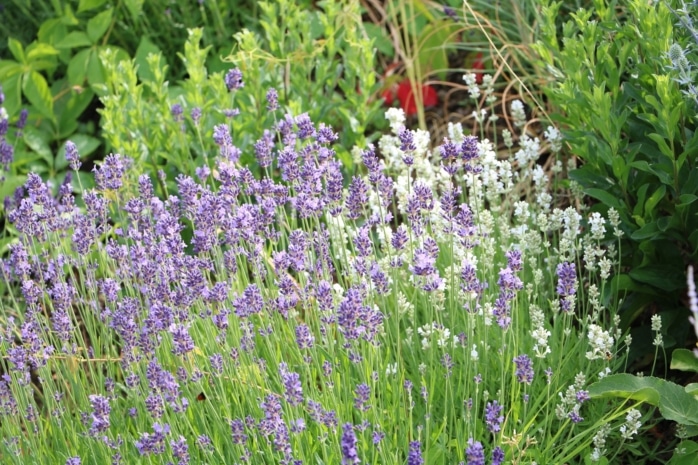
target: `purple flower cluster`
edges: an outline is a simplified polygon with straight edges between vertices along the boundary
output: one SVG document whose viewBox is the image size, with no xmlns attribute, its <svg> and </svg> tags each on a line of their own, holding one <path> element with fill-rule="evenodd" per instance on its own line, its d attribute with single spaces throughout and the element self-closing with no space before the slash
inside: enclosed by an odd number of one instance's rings
<svg viewBox="0 0 698 465">
<path fill-rule="evenodd" d="M 500 414 L 504 408 L 499 404 L 497 400 L 492 401 L 494 402 L 488 402 L 485 408 L 485 420 L 486 426 L 489 431 L 493 433 L 497 433 L 501 430 L 501 426 L 504 420 L 504 416 Z"/>
<path fill-rule="evenodd" d="M 357 446 L 357 442 L 352 423 L 347 423 L 343 425 L 343 432 L 341 438 L 342 465 L 352 465 L 361 463 L 358 455 Z"/>
<path fill-rule="evenodd" d="M 229 70 L 226 74 L 224 78 L 225 84 L 229 92 L 230 91 L 240 89 L 244 87 L 242 72 L 238 68 L 234 68 Z"/>
<path fill-rule="evenodd" d="M 7 141 L 6 136 L 9 126 L 9 121 L 3 108 L 0 107 L 0 133 L 0 166 L 5 171 L 7 171 L 14 158 L 14 147 Z M 0 85 L 0 106 L 4 103 L 5 96 Z M 21 117 L 17 124 L 18 129 L 22 129 L 23 125 L 26 121 L 26 115 L 20 128 Z M 1 182 L 5 178 L 0 178 Z M 24 115 L 25 110 L 24 109 L 22 115 Z"/>
<path fill-rule="evenodd" d="M 95 436 L 106 431 L 110 425 L 109 417 L 111 410 L 109 403 L 109 399 L 100 395 L 90 395 L 89 399 L 93 410 L 91 417 L 92 419 L 92 423 L 90 429 L 90 435 Z"/>
<path fill-rule="evenodd" d="M 525 354 L 515 357 L 513 360 L 516 366 L 516 370 L 515 374 L 517 378 L 517 380 L 521 383 L 531 384 L 534 376 L 534 372 L 531 359 Z"/>
<path fill-rule="evenodd" d="M 419 441 L 414 441 L 409 443 L 409 452 L 407 461 L 407 465 L 424 465 L 424 460 L 422 456 L 421 449 L 421 445 Z"/>
<path fill-rule="evenodd" d="M 153 433 L 141 433 L 141 436 L 139 440 L 134 443 L 141 456 L 142 455 L 158 455 L 165 452 L 166 438 L 170 432 L 170 426 L 167 424 L 162 425 L 156 422 L 153 426 Z"/>
<path fill-rule="evenodd" d="M 564 262 L 558 265 L 557 269 L 558 283 L 556 291 L 560 297 L 561 309 L 565 312 L 569 312 L 573 311 L 573 303 L 572 299 L 576 292 L 577 279 L 576 274 L 576 268 L 574 263 Z"/>
<path fill-rule="evenodd" d="M 295 406 L 302 404 L 304 399 L 303 394 L 302 385 L 300 379 L 300 375 L 297 373 L 288 371 L 286 362 L 279 365 L 279 372 L 285 392 L 285 399 L 290 405 Z"/>
<path fill-rule="evenodd" d="M 119 154 L 109 154 L 104 160 L 101 166 L 94 168 L 94 175 L 97 186 L 100 190 L 112 189 L 117 190 L 121 188 L 122 184 L 122 178 L 127 168 L 130 163 L 130 159 L 128 159 Z"/>
</svg>

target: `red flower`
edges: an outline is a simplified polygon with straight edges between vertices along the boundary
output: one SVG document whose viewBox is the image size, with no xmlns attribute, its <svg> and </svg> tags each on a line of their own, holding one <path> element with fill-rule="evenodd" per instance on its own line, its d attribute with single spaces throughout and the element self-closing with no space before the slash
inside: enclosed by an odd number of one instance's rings
<svg viewBox="0 0 698 465">
<path fill-rule="evenodd" d="M 412 86 L 409 80 L 405 79 L 398 86 L 396 93 L 398 99 L 401 107 L 408 117 L 417 113 L 417 107 L 412 90 Z M 438 104 L 438 96 L 436 91 L 431 85 L 421 85 L 422 101 L 425 108 L 432 107 Z M 394 97 L 391 91 L 386 91 L 383 93 L 383 97 L 387 105 L 392 104 Z"/>
<path fill-rule="evenodd" d="M 485 70 L 484 63 L 484 56 L 482 52 L 480 52 L 475 56 L 475 60 L 473 61 L 472 68 L 474 70 Z M 475 72 L 476 78 L 476 83 L 481 85 L 483 78 L 483 73 Z"/>
</svg>

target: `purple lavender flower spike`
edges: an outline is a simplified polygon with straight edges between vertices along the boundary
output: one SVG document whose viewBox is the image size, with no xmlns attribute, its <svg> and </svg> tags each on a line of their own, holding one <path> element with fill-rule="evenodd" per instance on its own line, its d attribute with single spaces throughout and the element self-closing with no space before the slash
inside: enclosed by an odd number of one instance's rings
<svg viewBox="0 0 698 465">
<path fill-rule="evenodd" d="M 407 461 L 407 465 L 424 465 L 424 460 L 422 456 L 421 450 L 421 446 L 419 441 L 414 441 L 409 443 L 409 452 Z"/>
<path fill-rule="evenodd" d="M 279 371 L 285 392 L 285 399 L 290 405 L 294 406 L 302 404 L 304 399 L 300 376 L 298 373 L 288 371 L 286 362 L 279 365 Z"/>
<path fill-rule="evenodd" d="M 105 158 L 103 163 L 99 168 L 95 167 L 95 182 L 100 190 L 112 189 L 115 190 L 119 189 L 122 185 L 122 178 L 128 165 L 130 160 L 119 154 L 110 154 Z"/>
<path fill-rule="evenodd" d="M 109 416 L 110 414 L 111 408 L 109 404 L 109 399 L 100 395 L 90 395 L 89 398 L 93 411 L 92 416 L 92 423 L 90 429 L 90 436 L 96 436 L 97 434 L 104 433 L 109 428 L 110 424 Z"/>
<path fill-rule="evenodd" d="M 358 456 L 358 453 L 356 448 L 357 444 L 357 440 L 351 423 L 347 423 L 343 425 L 343 431 L 341 439 L 341 447 L 343 459 L 342 460 L 342 465 L 349 465 L 360 464 L 361 462 Z"/>
<path fill-rule="evenodd" d="M 492 403 L 488 402 L 485 408 L 485 421 L 488 431 L 495 433 L 499 432 L 501 429 L 501 425 L 504 420 L 504 416 L 500 414 L 504 408 L 495 399 Z"/>
<path fill-rule="evenodd" d="M 266 92 L 267 107 L 266 107 L 268 111 L 274 111 L 279 108 L 278 107 L 278 93 L 275 88 L 271 88 Z"/>
<path fill-rule="evenodd" d="M 370 399 L 370 387 L 367 385 L 362 383 L 356 387 L 355 392 L 354 404 L 357 409 L 364 412 L 370 409 L 370 405 L 368 403 Z"/>
<path fill-rule="evenodd" d="M 465 451 L 466 455 L 467 465 L 485 465 L 485 460 L 484 449 L 481 443 L 470 438 L 468 441 L 468 446 Z"/>
<path fill-rule="evenodd" d="M 244 87 L 242 72 L 237 68 L 233 68 L 228 71 L 225 76 L 224 80 L 228 91 L 236 90 Z"/>
<path fill-rule="evenodd" d="M 521 383 L 531 384 L 534 376 L 534 372 L 531 359 L 525 354 L 523 354 L 513 359 L 516 366 L 516 373 L 517 380 Z"/>
<path fill-rule="evenodd" d="M 498 446 L 497 446 L 493 449 L 492 453 L 492 457 L 491 464 L 494 465 L 500 465 L 504 464 L 505 454 L 502 448 Z"/>
</svg>

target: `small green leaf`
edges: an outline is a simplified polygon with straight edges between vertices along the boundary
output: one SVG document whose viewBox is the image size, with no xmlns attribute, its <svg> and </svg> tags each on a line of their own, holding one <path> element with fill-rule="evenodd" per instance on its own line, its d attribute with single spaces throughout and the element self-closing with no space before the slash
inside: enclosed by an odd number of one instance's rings
<svg viewBox="0 0 698 465">
<path fill-rule="evenodd" d="M 54 121 L 53 106 L 53 98 L 45 78 L 40 73 L 33 71 L 30 73 L 24 75 L 22 89 L 25 96 L 30 102 L 41 114 Z"/>
<path fill-rule="evenodd" d="M 107 0 L 80 0 L 77 12 L 79 13 L 97 8 L 105 4 Z"/>
<path fill-rule="evenodd" d="M 672 354 L 672 358 L 670 368 L 683 371 L 689 371 L 698 372 L 698 357 L 692 351 L 685 349 L 675 349 Z"/>
<path fill-rule="evenodd" d="M 8 38 L 8 47 L 13 56 L 15 60 L 23 64 L 26 64 L 26 57 L 21 43 L 17 40 L 13 38 Z"/>
<path fill-rule="evenodd" d="M 93 44 L 97 44 L 100 39 L 107 30 L 112 20 L 113 9 L 109 8 L 90 19 L 87 24 L 87 35 L 89 39 Z"/>
<path fill-rule="evenodd" d="M 608 376 L 588 387 L 591 398 L 601 398 L 614 397 L 626 399 L 631 399 L 651 404 L 659 407 L 660 412 L 665 419 L 671 420 L 683 425 L 698 425 L 698 399 L 685 392 L 684 387 L 663 379 L 649 376 L 639 377 L 628 374 L 617 374 Z"/>
<path fill-rule="evenodd" d="M 60 41 L 56 45 L 57 48 L 69 49 L 81 47 L 86 47 L 91 45 L 92 43 L 85 32 L 81 31 L 73 31 L 67 35 Z"/>
</svg>

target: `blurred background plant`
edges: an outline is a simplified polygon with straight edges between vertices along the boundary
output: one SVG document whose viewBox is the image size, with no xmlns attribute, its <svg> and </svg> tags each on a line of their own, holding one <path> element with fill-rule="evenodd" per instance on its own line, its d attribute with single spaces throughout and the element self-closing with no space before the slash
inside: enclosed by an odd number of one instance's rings
<svg viewBox="0 0 698 465">
<path fill-rule="evenodd" d="M 313 119 L 337 127 L 341 143 L 337 148 L 346 170 L 352 167 L 351 147 L 367 145 L 367 132 L 383 113 L 375 96 L 376 82 L 371 43 L 362 33 L 359 5 L 356 1 L 346 2 L 342 7 L 336 2 L 321 3 L 316 10 L 300 9 L 293 1 L 259 2 L 261 35 L 245 28 L 235 35 L 235 51 L 224 58 L 228 68 L 241 71 L 246 78 L 234 87 L 246 89 L 238 98 L 234 88 L 226 87 L 227 73 L 210 71 L 206 64 L 211 48 L 202 46 L 203 30 L 190 30 L 190 36 L 180 57 L 185 66 L 186 78 L 177 85 L 168 85 L 167 64 L 162 55 L 149 54 L 143 67 L 135 60 L 119 62 L 109 51 L 102 59 L 107 69 L 104 93 L 101 98 L 104 137 L 114 152 L 137 154 L 135 172 L 142 172 L 145 166 L 153 173 L 163 170 L 169 182 L 168 189 L 176 190 L 174 179 L 179 173 L 194 176 L 198 167 L 214 168 L 208 162 L 219 149 L 212 137 L 216 126 L 225 125 L 245 165 L 254 165 L 256 136 L 274 122 L 275 114 L 267 111 L 269 92 L 275 92 L 278 108 L 295 115 L 305 112 Z M 301 89 L 292 96 L 289 89 Z M 284 18 L 283 25 L 278 22 L 279 16 Z M 245 117 L 235 117 L 243 112 Z"/>
<path fill-rule="evenodd" d="M 105 69 L 99 58 L 104 51 L 115 62 L 132 58 L 144 77 L 153 80 L 147 58 L 150 53 L 160 53 L 168 67 L 162 81 L 176 82 L 185 76 L 188 67 L 177 57 L 188 39 L 187 28 L 203 25 L 201 39 L 209 52 L 201 66 L 213 73 L 230 67 L 221 59 L 230 53 L 234 43 L 233 34 L 245 27 L 255 30 L 260 27 L 255 18 L 259 12 L 256 1 L 241 1 L 234 4 L 225 1 L 181 2 L 166 0 L 141 1 L 127 0 L 113 5 L 105 0 L 34 1 L 28 2 L 15 0 L 3 4 L 0 10 L 0 36 L 8 39 L 0 41 L 0 76 L 5 96 L 4 108 L 11 123 L 20 122 L 24 130 L 7 134 L 7 142 L 14 146 L 14 161 L 0 188 L 0 198 L 4 198 L 24 183 L 28 172 L 38 173 L 56 189 L 66 176 L 68 166 L 63 155 L 65 141 L 70 140 L 75 143 L 84 163 L 82 170 L 76 174 L 82 181 L 74 185 L 78 194 L 82 186 L 90 186 L 92 177 L 84 175 L 113 148 L 106 144 L 100 131 L 98 95 L 107 91 Z M 311 7 L 311 1 L 297 3 L 299 7 Z M 0 212 L 0 227 L 5 227 L 4 213 Z"/>
<path fill-rule="evenodd" d="M 591 210 L 605 214 L 612 207 L 618 212 L 622 237 L 622 272 L 604 292 L 607 300 L 623 299 L 623 323 L 626 328 L 632 326 L 635 368 L 649 366 L 653 361 L 650 316 L 659 314 L 665 324 L 664 344 L 667 349 L 684 346 L 691 335 L 686 321 L 685 284 L 685 265 L 696 262 L 698 238 L 698 186 L 696 120 L 696 102 L 690 94 L 695 85 L 694 74 L 681 73 L 695 56 L 695 28 L 684 20 L 695 15 L 695 7 L 673 1 L 674 12 L 667 2 L 629 1 L 622 9 L 614 2 L 595 0 L 592 8 L 576 11 L 560 30 L 557 23 L 559 3 L 543 2 L 541 41 L 535 46 L 544 63 L 556 80 L 547 93 L 548 98 L 559 110 L 570 153 L 578 158 L 580 166 L 569 174 L 594 201 Z"/>
</svg>

